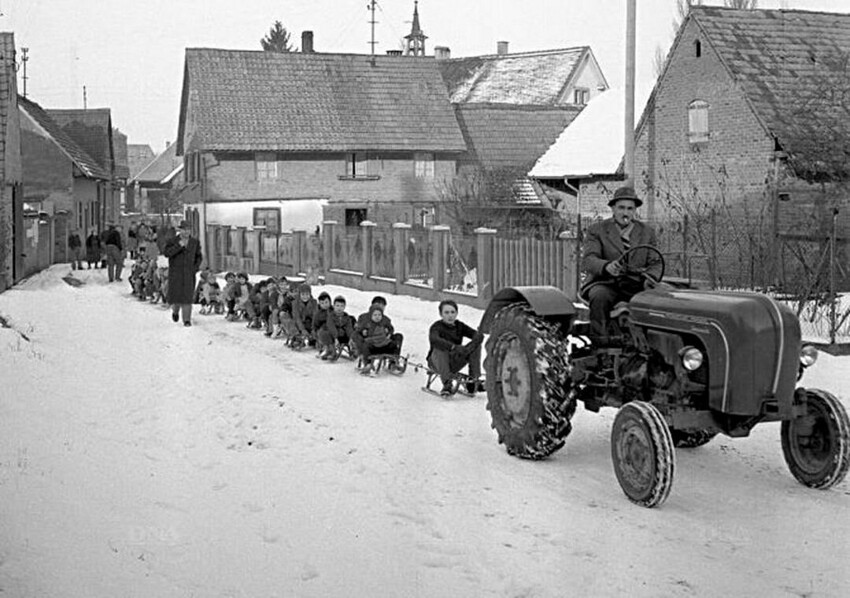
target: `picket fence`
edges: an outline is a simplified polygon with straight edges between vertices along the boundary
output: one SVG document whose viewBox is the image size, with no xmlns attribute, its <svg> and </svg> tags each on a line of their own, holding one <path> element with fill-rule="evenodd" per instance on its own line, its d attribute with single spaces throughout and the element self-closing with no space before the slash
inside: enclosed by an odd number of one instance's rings
<svg viewBox="0 0 850 598">
<path fill-rule="evenodd" d="M 274 233 L 261 228 L 232 227 L 209 225 L 206 231 L 206 252 L 208 265 L 215 270 L 243 271 L 255 274 L 296 276 L 377 293 L 400 294 L 432 300 L 452 298 L 462 304 L 484 308 L 498 289 L 511 286 L 555 286 L 574 297 L 578 284 L 578 239 L 566 232 L 556 240 L 516 239 L 502 238 L 495 229 L 478 228 L 473 235 L 453 234 L 449 226 L 433 226 L 426 229 L 414 229 L 404 222 L 382 227 L 367 221 L 356 227 L 340 226 L 336 221 L 325 221 L 320 235 L 308 235 L 306 231 Z"/>
</svg>

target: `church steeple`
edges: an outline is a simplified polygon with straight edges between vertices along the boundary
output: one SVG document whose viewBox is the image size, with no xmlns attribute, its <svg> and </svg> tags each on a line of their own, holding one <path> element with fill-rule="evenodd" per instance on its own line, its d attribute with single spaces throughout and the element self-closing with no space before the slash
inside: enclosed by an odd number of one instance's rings
<svg viewBox="0 0 850 598">
<path fill-rule="evenodd" d="M 405 37 L 406 42 L 405 55 L 425 56 L 425 40 L 428 38 L 424 34 L 420 26 L 418 8 L 418 0 L 415 0 L 414 12 L 411 33 Z"/>
</svg>

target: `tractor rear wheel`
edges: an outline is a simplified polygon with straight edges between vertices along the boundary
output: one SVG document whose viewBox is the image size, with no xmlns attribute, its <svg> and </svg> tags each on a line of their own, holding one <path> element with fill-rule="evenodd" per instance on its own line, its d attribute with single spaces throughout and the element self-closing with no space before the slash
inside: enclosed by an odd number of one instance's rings
<svg viewBox="0 0 850 598">
<path fill-rule="evenodd" d="M 611 447 L 613 464 L 616 476 L 623 491 L 632 502 L 645 507 L 654 507 L 663 503 L 671 491 L 675 467 L 675 455 L 671 433 L 661 413 L 652 404 L 641 401 L 634 401 L 624 405 L 615 416 L 612 432 Z"/>
<path fill-rule="evenodd" d="M 671 429 L 671 433 L 673 441 L 675 447 L 680 448 L 696 448 L 704 445 L 711 441 L 717 435 L 717 431 L 696 429 L 686 430 Z"/>
<path fill-rule="evenodd" d="M 843 405 L 833 394 L 817 389 L 806 389 L 807 411 L 805 416 L 795 419 L 781 422 L 781 439 L 784 458 L 793 476 L 802 484 L 812 488 L 827 489 L 843 481 L 850 466 L 850 421 Z"/>
<path fill-rule="evenodd" d="M 554 326 L 538 316 L 526 304 L 512 304 L 501 309 L 495 316 L 487 344 L 487 357 L 485 361 L 485 386 L 488 397 L 487 409 L 491 412 L 491 426 L 497 431 L 499 442 L 504 444 L 508 453 L 521 458 L 540 460 L 562 448 L 571 429 L 570 420 L 576 410 L 576 399 L 571 380 L 566 340 L 562 338 Z"/>
</svg>

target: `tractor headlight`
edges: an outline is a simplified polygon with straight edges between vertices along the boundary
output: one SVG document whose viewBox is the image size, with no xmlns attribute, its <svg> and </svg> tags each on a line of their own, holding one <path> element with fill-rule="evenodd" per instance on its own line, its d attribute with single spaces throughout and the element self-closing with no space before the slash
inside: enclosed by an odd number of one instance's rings
<svg viewBox="0 0 850 598">
<path fill-rule="evenodd" d="M 689 346 L 682 349 L 679 354 L 680 354 L 681 361 L 684 368 L 689 371 L 695 371 L 703 364 L 704 358 L 703 352 L 694 347 Z"/>
<path fill-rule="evenodd" d="M 818 356 L 818 352 L 817 348 L 811 345 L 804 345 L 801 349 L 800 358 L 800 362 L 803 367 L 809 367 L 813 365 L 817 360 Z"/>
</svg>

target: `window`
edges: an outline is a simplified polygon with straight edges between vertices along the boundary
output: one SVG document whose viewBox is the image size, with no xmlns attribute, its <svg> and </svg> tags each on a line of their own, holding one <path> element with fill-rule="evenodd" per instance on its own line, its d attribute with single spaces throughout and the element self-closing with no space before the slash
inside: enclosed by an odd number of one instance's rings
<svg viewBox="0 0 850 598">
<path fill-rule="evenodd" d="M 702 57 L 701 56 L 701 41 L 697 39 L 694 43 L 695 55 L 698 58 Z"/>
<path fill-rule="evenodd" d="M 420 152 L 414 154 L 414 169 L 416 178 L 420 178 L 433 179 L 435 176 L 435 158 L 433 153 L 428 153 Z"/>
<path fill-rule="evenodd" d="M 186 182 L 190 183 L 195 181 L 194 157 L 193 153 L 187 152 L 184 158 L 184 166 L 186 173 Z"/>
<path fill-rule="evenodd" d="M 367 209 L 345 209 L 345 226 L 359 226 L 361 222 L 365 221 L 367 218 Z"/>
<path fill-rule="evenodd" d="M 340 176 L 341 179 L 361 179 L 376 180 L 380 178 L 380 166 L 377 156 L 364 152 L 352 152 L 345 155 L 345 174 Z"/>
<path fill-rule="evenodd" d="M 267 231 L 276 233 L 280 233 L 281 217 L 280 208 L 254 208 L 253 213 L 253 226 L 265 226 Z"/>
<path fill-rule="evenodd" d="M 277 179 L 278 175 L 277 155 L 273 152 L 256 152 L 255 157 L 256 177 L 258 181 L 269 181 Z"/>
<path fill-rule="evenodd" d="M 586 105 L 590 98 L 589 89 L 585 88 L 576 88 L 574 91 L 574 103 L 577 105 Z"/>
<path fill-rule="evenodd" d="M 689 104 L 688 110 L 689 132 L 689 140 L 691 144 L 700 143 L 706 143 L 709 139 L 709 104 L 701 100 L 695 100 Z"/>
<path fill-rule="evenodd" d="M 83 229 L 85 225 L 83 218 L 84 218 L 83 206 L 82 202 L 77 202 L 77 215 L 78 229 Z"/>
</svg>

